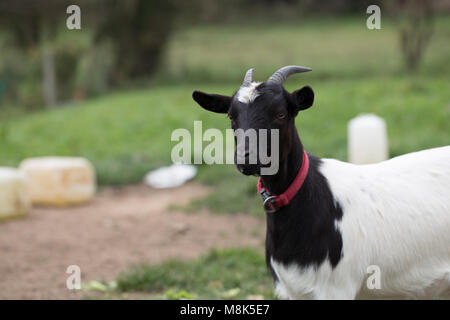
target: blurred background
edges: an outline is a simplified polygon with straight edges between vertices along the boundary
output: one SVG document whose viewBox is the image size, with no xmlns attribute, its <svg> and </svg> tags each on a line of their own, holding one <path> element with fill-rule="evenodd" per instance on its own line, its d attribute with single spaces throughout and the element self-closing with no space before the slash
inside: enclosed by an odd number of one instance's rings
<svg viewBox="0 0 450 320">
<path fill-rule="evenodd" d="M 226 130 L 229 126 L 226 116 L 207 113 L 191 100 L 192 90 L 231 95 L 240 85 L 247 69 L 254 68 L 256 81 L 263 81 L 281 66 L 295 64 L 311 67 L 313 72 L 292 77 L 284 85 L 291 91 L 309 83 L 316 93 L 315 106 L 299 116 L 297 126 L 306 149 L 317 156 L 346 160 L 347 122 L 360 113 L 374 113 L 384 118 L 387 124 L 390 156 L 450 144 L 450 0 L 400 0 L 390 1 L 326 0 L 322 1 L 302 0 L 225 0 L 211 1 L 141 0 L 119 1 L 110 0 L 74 1 L 53 0 L 41 1 L 28 0 L 12 1 L 0 0 L 0 166 L 16 166 L 27 157 L 54 155 L 85 157 L 93 163 L 100 187 L 141 183 L 146 171 L 171 164 L 170 155 L 173 144 L 170 140 L 171 132 L 178 127 L 193 130 L 193 120 L 203 120 L 203 130 L 212 127 Z M 207 194 L 183 205 L 181 210 L 191 212 L 206 210 L 211 213 L 261 215 L 261 204 L 255 190 L 256 179 L 241 176 L 232 165 L 201 166 L 194 183 L 209 186 Z M 178 272 L 179 264 L 151 270 L 172 285 L 165 286 L 145 273 L 135 273 L 121 283 L 122 288 L 149 288 L 148 282 L 165 292 L 167 297 L 192 297 L 187 280 L 180 285 L 163 270 Z M 213 264 L 217 256 L 232 263 L 243 263 L 243 254 L 250 264 L 263 265 L 260 255 L 244 251 L 237 259 L 233 252 L 216 252 L 204 258 Z M 381 30 L 368 30 L 366 8 L 373 3 L 381 7 Z M 68 30 L 66 7 L 76 3 L 81 9 L 81 30 Z M 219 297 L 245 297 L 255 291 L 242 288 L 237 292 L 232 278 Z M 243 278 L 254 275 L 266 279 L 265 268 L 251 270 Z M 196 292 L 193 297 L 216 297 L 214 292 Z M 191 275 L 206 274 L 190 264 Z"/>
</svg>

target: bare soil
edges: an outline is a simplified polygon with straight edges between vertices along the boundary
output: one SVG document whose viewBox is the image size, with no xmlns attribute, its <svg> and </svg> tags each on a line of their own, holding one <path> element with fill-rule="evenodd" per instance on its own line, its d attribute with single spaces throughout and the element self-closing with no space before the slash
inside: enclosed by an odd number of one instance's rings
<svg viewBox="0 0 450 320">
<path fill-rule="evenodd" d="M 115 188 L 104 188 L 88 205 L 66 208 L 34 208 L 26 218 L 0 223 L 0 299 L 78 299 L 86 296 L 86 292 L 78 290 L 67 290 L 66 285 L 66 270 L 69 265 L 79 265 L 83 284 L 92 280 L 109 281 L 133 265 L 144 263 L 155 264 L 170 258 L 192 259 L 212 248 L 221 248 L 241 246 L 263 247 L 264 220 L 243 214 L 233 215 L 218 215 L 204 211 L 191 214 L 168 209 L 174 205 L 182 205 L 197 197 L 207 194 L 208 188 L 197 184 L 189 183 L 176 189 L 156 190 L 143 185 L 138 185 Z"/>
</svg>

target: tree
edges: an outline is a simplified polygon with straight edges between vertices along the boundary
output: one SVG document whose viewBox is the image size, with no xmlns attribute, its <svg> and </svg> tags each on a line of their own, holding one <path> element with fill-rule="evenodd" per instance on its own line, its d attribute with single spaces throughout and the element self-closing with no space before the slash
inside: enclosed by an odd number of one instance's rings
<svg viewBox="0 0 450 320">
<path fill-rule="evenodd" d="M 416 72 L 421 59 L 431 39 L 433 31 L 433 1 L 429 0 L 398 0 L 398 10 L 400 18 L 400 42 L 402 53 L 405 59 L 407 71 Z"/>
<path fill-rule="evenodd" d="M 133 0 L 127 1 L 113 0 L 99 1 L 98 16 L 99 20 L 95 33 L 95 42 L 102 41 L 110 41 L 113 47 L 116 62 L 115 67 L 111 75 L 111 82 L 116 85 L 131 79 L 138 79 L 148 77 L 154 73 L 160 61 L 162 53 L 172 30 L 175 13 L 175 7 L 172 0 Z"/>
<path fill-rule="evenodd" d="M 39 74 L 41 78 L 42 91 L 40 92 L 46 106 L 55 105 L 58 101 L 58 85 L 61 81 L 70 82 L 65 79 L 57 79 L 58 72 L 56 64 L 58 60 L 56 56 L 57 37 L 66 27 L 66 20 L 69 16 L 66 11 L 70 5 L 75 4 L 81 8 L 82 17 L 81 30 L 92 42 L 91 51 L 96 51 L 98 43 L 108 43 L 115 63 L 113 67 L 105 73 L 109 84 L 115 86 L 122 85 L 128 81 L 151 76 L 155 72 L 170 34 L 175 14 L 174 0 L 131 0 L 127 1 L 113 0 L 26 0 L 16 1 L 0 0 L 0 31 L 9 34 L 15 45 L 22 52 L 26 53 L 26 62 L 32 61 L 34 57 L 39 56 L 40 62 Z M 96 71 L 96 64 L 92 63 L 89 70 L 91 74 Z M 81 52 L 76 60 L 81 61 L 86 52 Z M 74 67 L 79 63 L 75 60 Z M 34 99 L 33 103 L 40 103 Z"/>
<path fill-rule="evenodd" d="M 57 104 L 57 83 L 55 65 L 53 42 L 58 26 L 64 17 L 65 9 L 69 1 L 48 0 L 44 1 L 32 0 L 12 1 L 0 0 L 0 21 L 2 29 L 12 34 L 17 46 L 30 55 L 37 51 L 40 52 L 42 81 L 42 90 L 45 103 L 48 107 Z"/>
</svg>

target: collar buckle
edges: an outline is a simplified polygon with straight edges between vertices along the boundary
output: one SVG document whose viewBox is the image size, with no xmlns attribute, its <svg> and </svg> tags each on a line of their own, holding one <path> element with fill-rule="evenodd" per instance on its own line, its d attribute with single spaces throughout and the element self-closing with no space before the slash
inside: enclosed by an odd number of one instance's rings
<svg viewBox="0 0 450 320">
<path fill-rule="evenodd" d="M 266 212 L 269 213 L 274 213 L 279 210 L 279 208 L 276 203 L 276 196 L 274 196 L 269 193 L 264 189 L 262 189 L 260 193 L 263 200 L 263 206 Z"/>
</svg>

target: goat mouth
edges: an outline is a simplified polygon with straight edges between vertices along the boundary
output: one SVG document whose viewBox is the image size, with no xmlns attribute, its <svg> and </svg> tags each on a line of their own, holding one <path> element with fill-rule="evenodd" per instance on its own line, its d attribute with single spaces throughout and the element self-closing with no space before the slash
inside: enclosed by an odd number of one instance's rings
<svg viewBox="0 0 450 320">
<path fill-rule="evenodd" d="M 260 168 L 256 165 L 237 165 L 237 168 L 239 172 L 245 175 L 249 176 L 253 175 L 254 176 L 259 176 L 259 174 Z"/>
</svg>

